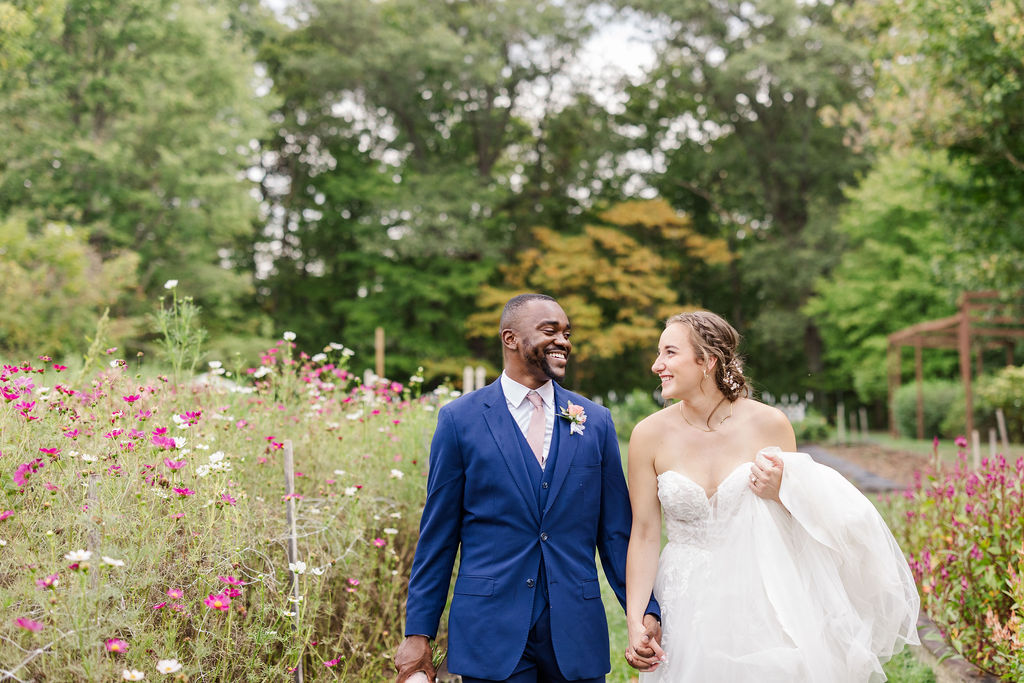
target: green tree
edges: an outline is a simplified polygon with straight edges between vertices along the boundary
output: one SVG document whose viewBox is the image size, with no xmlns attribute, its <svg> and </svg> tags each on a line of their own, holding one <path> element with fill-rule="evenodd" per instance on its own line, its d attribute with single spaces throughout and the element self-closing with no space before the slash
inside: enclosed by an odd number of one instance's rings
<svg viewBox="0 0 1024 683">
<path fill-rule="evenodd" d="M 85 337 L 95 329 L 97 320 L 106 308 L 118 308 L 134 289 L 138 259 L 133 252 L 124 252 L 104 258 L 88 243 L 85 231 L 65 224 L 49 223 L 40 231 L 29 230 L 29 222 L 24 215 L 16 214 L 0 221 L 0 296 L 4 303 L 0 308 L 0 351 L 7 359 L 19 362 L 45 353 L 59 359 L 69 359 L 83 349 Z M 122 318 L 111 321 L 108 330 L 109 337 L 116 345 L 128 337 L 135 321 Z"/>
<path fill-rule="evenodd" d="M 630 100 L 623 120 L 636 126 L 638 147 L 651 153 L 656 172 L 649 175 L 649 182 L 675 206 L 692 213 L 698 231 L 726 238 L 739 257 L 727 274 L 705 282 L 704 303 L 729 318 L 745 336 L 750 371 L 758 385 L 781 393 L 818 385 L 821 366 L 821 343 L 812 321 L 800 312 L 816 277 L 831 265 L 829 228 L 844 185 L 851 183 L 867 161 L 848 143 L 843 129 L 825 123 L 819 114 L 825 106 L 839 107 L 866 94 L 863 49 L 845 38 L 833 20 L 830 4 L 776 0 L 666 3 L 653 0 L 622 0 L 619 4 L 647 16 L 658 38 L 656 63 L 644 81 L 628 89 Z"/>
<path fill-rule="evenodd" d="M 264 193 L 273 208 L 267 232 L 253 247 L 253 260 L 264 269 L 265 310 L 276 319 L 315 338 L 339 338 L 366 357 L 372 349 L 372 329 L 379 324 L 388 331 L 388 373 L 399 377 L 424 362 L 428 373 L 452 373 L 484 347 L 465 340 L 463 326 L 483 285 L 495 276 L 497 265 L 531 239 L 524 227 L 539 223 L 562 227 L 582 211 L 579 197 L 614 186 L 608 141 L 614 138 L 609 115 L 588 97 L 569 69 L 577 47 L 590 31 L 581 2 L 535 4 L 528 1 L 423 3 L 418 0 L 314 0 L 294 31 L 264 45 L 262 55 L 282 101 L 275 136 L 268 144 Z"/>
<path fill-rule="evenodd" d="M 268 104 L 253 91 L 256 79 L 253 58 L 232 25 L 226 4 L 193 0 L 68 0 L 57 17 L 48 11 L 49 3 L 27 2 L 23 7 L 34 17 L 39 6 L 48 20 L 35 22 L 28 39 L 21 41 L 24 54 L 0 69 L 0 216 L 19 209 L 31 216 L 30 230 L 40 232 L 48 221 L 69 223 L 87 231 L 89 242 L 103 260 L 127 250 L 138 254 L 140 293 L 155 295 L 167 279 L 179 279 L 184 290 L 195 295 L 218 328 L 240 322 L 239 303 L 252 292 L 248 275 L 228 268 L 237 238 L 251 232 L 258 208 L 243 172 L 254 157 L 253 142 L 261 133 Z"/>
<path fill-rule="evenodd" d="M 533 246 L 519 252 L 515 261 L 502 268 L 503 279 L 500 286 L 488 286 L 479 293 L 478 310 L 468 321 L 470 335 L 486 340 L 494 351 L 501 305 L 515 294 L 531 291 L 554 294 L 572 321 L 575 362 L 570 366 L 569 384 L 592 393 L 625 392 L 637 386 L 653 386 L 650 366 L 662 328 L 659 323 L 683 308 L 673 283 L 680 270 L 720 267 L 732 259 L 724 240 L 705 238 L 693 230 L 690 218 L 675 211 L 663 199 L 644 202 L 626 202 L 609 208 L 579 233 L 566 233 L 543 227 L 533 229 Z M 666 258 L 655 245 L 671 241 L 683 246 L 686 254 L 683 258 Z"/>
<path fill-rule="evenodd" d="M 883 401 L 887 394 L 887 335 L 912 324 L 954 314 L 959 291 L 950 274 L 958 269 L 961 256 L 950 241 L 953 231 L 946 219 L 944 185 L 964 178 L 967 170 L 947 162 L 944 153 L 913 152 L 885 154 L 857 188 L 848 191 L 849 202 L 842 209 L 837 231 L 842 238 L 842 259 L 829 275 L 818 280 L 815 293 L 804 309 L 814 319 L 824 338 L 830 388 L 842 391 L 852 387 L 862 402 Z M 957 371 L 956 351 L 929 350 L 924 356 L 928 376 L 952 376 Z M 912 376 L 912 361 L 905 355 L 905 372 Z"/>
</svg>

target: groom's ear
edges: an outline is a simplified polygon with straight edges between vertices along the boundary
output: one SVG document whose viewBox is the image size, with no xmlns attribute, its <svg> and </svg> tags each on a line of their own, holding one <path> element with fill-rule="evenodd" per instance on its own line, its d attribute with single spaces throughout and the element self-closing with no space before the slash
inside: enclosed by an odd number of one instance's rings
<svg viewBox="0 0 1024 683">
<path fill-rule="evenodd" d="M 512 329 L 507 328 L 502 330 L 500 335 L 503 347 L 511 350 L 515 350 L 518 344 L 518 340 L 516 334 Z"/>
</svg>

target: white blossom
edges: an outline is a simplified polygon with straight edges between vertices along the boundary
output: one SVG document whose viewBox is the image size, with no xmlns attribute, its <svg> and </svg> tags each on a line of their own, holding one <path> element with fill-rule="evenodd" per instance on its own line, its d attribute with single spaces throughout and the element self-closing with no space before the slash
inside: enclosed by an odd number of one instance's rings
<svg viewBox="0 0 1024 683">
<path fill-rule="evenodd" d="M 167 280 L 164 285 L 164 288 L 168 290 L 175 288 L 178 284 L 178 280 L 174 279 Z"/>
<path fill-rule="evenodd" d="M 72 562 L 84 562 L 89 560 L 93 552 L 86 550 L 77 550 L 68 553 L 63 557 Z"/>
<path fill-rule="evenodd" d="M 305 573 L 307 565 L 304 561 L 298 561 L 288 564 L 289 570 L 296 574 L 301 574 Z"/>
<path fill-rule="evenodd" d="M 284 340 L 289 341 L 294 341 L 296 338 L 296 334 L 291 331 L 285 331 L 282 336 Z"/>
</svg>

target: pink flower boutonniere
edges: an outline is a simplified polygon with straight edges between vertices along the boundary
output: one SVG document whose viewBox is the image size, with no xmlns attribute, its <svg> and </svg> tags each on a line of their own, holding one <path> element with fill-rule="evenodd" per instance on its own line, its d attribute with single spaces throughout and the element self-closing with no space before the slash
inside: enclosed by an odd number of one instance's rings
<svg viewBox="0 0 1024 683">
<path fill-rule="evenodd" d="M 570 424 L 570 434 L 583 434 L 587 417 L 583 407 L 575 404 L 569 401 L 567 407 L 563 408 L 558 415 L 568 420 Z"/>
</svg>

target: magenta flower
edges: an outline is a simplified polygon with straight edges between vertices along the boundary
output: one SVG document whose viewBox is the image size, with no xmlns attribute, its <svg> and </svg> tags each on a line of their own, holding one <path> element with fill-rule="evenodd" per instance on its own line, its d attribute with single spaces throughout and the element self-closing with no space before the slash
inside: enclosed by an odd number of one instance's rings
<svg viewBox="0 0 1024 683">
<path fill-rule="evenodd" d="M 122 398 L 126 403 L 131 404 L 139 400 L 142 397 L 139 395 L 127 395 L 122 397 Z"/>
<path fill-rule="evenodd" d="M 176 488 L 173 488 L 173 491 L 183 498 L 189 496 L 194 495 L 195 492 L 186 487 L 182 488 Z"/>
<path fill-rule="evenodd" d="M 14 620 L 14 623 L 18 626 L 24 629 L 35 632 L 41 631 L 44 625 L 28 618 L 20 617 Z"/>
<path fill-rule="evenodd" d="M 76 439 L 80 433 L 78 429 L 72 429 L 66 432 L 64 432 L 64 436 L 71 439 Z"/>
<path fill-rule="evenodd" d="M 3 510 L 5 511 L 0 511 L 0 521 L 2 521 L 10 517 L 14 514 L 14 510 Z"/>
<path fill-rule="evenodd" d="M 58 573 L 53 574 L 36 580 L 36 585 L 42 588 L 54 589 L 58 586 L 60 577 Z"/>
<path fill-rule="evenodd" d="M 330 668 L 335 666 L 339 663 L 340 659 L 339 658 L 335 658 L 335 659 L 328 660 L 324 662 L 324 666 Z"/>
<path fill-rule="evenodd" d="M 55 364 L 53 367 L 55 371 L 60 372 L 67 369 L 67 366 L 59 365 Z"/>
<path fill-rule="evenodd" d="M 966 439 L 963 435 L 956 437 L 955 441 L 955 445 L 959 448 L 966 448 L 968 444 Z"/>
<path fill-rule="evenodd" d="M 160 428 L 155 428 L 152 433 L 155 436 L 161 436 L 165 435 L 167 431 L 167 427 L 158 427 Z"/>
<path fill-rule="evenodd" d="M 50 456 L 54 456 L 60 453 L 62 449 L 56 448 L 39 448 L 39 451 Z"/>
<path fill-rule="evenodd" d="M 183 598 L 183 590 L 175 588 L 172 588 L 167 590 L 166 594 L 171 598 L 175 600 L 179 600 Z"/>
<path fill-rule="evenodd" d="M 373 545 L 379 548 L 384 548 L 387 544 L 386 540 L 378 537 L 372 541 Z"/>
<path fill-rule="evenodd" d="M 115 653 L 122 653 L 127 651 L 128 647 L 128 643 L 122 640 L 115 638 L 110 638 L 105 643 L 105 647 L 108 652 Z"/>
<path fill-rule="evenodd" d="M 163 601 L 153 605 L 152 608 L 153 610 L 157 610 L 161 609 L 167 605 L 167 601 Z"/>
<path fill-rule="evenodd" d="M 244 582 L 240 580 L 233 576 L 217 576 L 218 580 L 224 583 L 234 586 L 244 585 Z"/>
<path fill-rule="evenodd" d="M 228 611 L 230 608 L 231 598 L 221 592 L 220 594 L 211 594 L 204 598 L 204 603 L 208 608 L 223 611 Z"/>
<path fill-rule="evenodd" d="M 242 595 L 241 591 L 235 588 L 227 588 L 222 593 L 230 598 L 236 598 Z"/>
<path fill-rule="evenodd" d="M 221 494 L 221 500 L 225 503 L 231 505 L 235 505 L 237 501 L 227 493 Z"/>
<path fill-rule="evenodd" d="M 173 470 L 177 470 L 183 468 L 187 464 L 187 460 L 175 461 L 169 458 L 165 458 L 164 463 L 169 469 Z"/>
<path fill-rule="evenodd" d="M 172 450 L 176 448 L 176 444 L 173 438 L 156 435 L 152 436 L 152 443 L 158 447 L 165 450 Z"/>
</svg>

